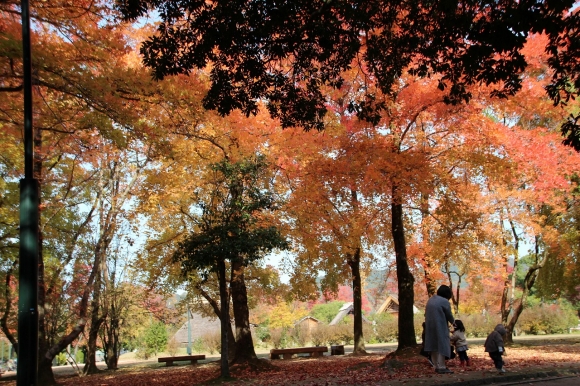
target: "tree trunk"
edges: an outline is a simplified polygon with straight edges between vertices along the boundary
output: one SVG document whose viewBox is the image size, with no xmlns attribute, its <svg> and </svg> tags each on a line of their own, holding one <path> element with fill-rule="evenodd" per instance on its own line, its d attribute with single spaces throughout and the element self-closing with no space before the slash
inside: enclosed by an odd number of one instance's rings
<svg viewBox="0 0 580 386">
<path fill-rule="evenodd" d="M 363 332 L 362 307 L 362 282 L 360 272 L 360 259 L 361 249 L 359 246 L 355 251 L 353 256 L 348 259 L 348 263 L 351 269 L 352 277 L 353 299 L 354 321 L 354 343 L 353 354 L 356 355 L 366 354 Z"/>
<path fill-rule="evenodd" d="M 105 332 L 103 342 L 105 353 L 105 361 L 107 365 L 107 370 L 114 370 L 118 369 L 119 349 L 119 320 L 116 316 L 111 317 L 109 325 Z M 111 314 L 115 315 L 115 308 L 113 305 L 111 309 Z"/>
<path fill-rule="evenodd" d="M 228 334 L 231 330 L 231 325 L 229 322 L 229 295 L 227 290 L 226 273 L 226 265 L 224 259 L 220 259 L 218 263 L 219 265 L 219 270 L 218 274 L 219 278 L 220 306 L 221 341 L 221 361 L 220 365 L 221 373 L 221 377 L 226 378 L 230 378 L 229 365 L 229 349 L 224 348 L 229 348 L 228 339 Z"/>
<path fill-rule="evenodd" d="M 447 274 L 449 286 L 451 290 L 452 295 L 451 302 L 453 309 L 454 315 L 459 315 L 460 291 L 463 274 L 457 271 L 451 271 L 449 268 L 449 264 L 448 255 L 445 258 L 445 265 L 444 263 L 445 273 Z M 452 273 L 458 276 L 456 288 L 453 284 Z M 455 293 L 453 292 L 455 287 Z"/>
<path fill-rule="evenodd" d="M 503 268 L 506 276 L 504 282 L 500 307 L 501 320 L 502 324 L 506 325 L 509 315 L 511 311 L 511 306 L 508 299 L 509 293 L 510 280 L 509 273 L 509 257 L 507 252 L 508 242 L 505 233 L 503 225 L 504 222 L 503 211 L 500 210 L 500 220 L 499 218 L 501 233 L 502 231 L 502 242 L 504 250 L 503 257 Z"/>
<path fill-rule="evenodd" d="M 94 374 L 100 371 L 96 364 L 96 359 L 97 343 L 99 334 L 99 330 L 105 318 L 99 316 L 100 311 L 101 283 L 102 272 L 101 271 L 101 259 L 100 252 L 96 251 L 95 255 L 100 256 L 95 258 L 95 264 L 98 268 L 96 274 L 94 284 L 91 315 L 91 321 L 87 344 L 87 357 L 85 361 L 85 365 L 83 371 L 84 374 Z"/>
<path fill-rule="evenodd" d="M 398 190 L 397 185 L 393 183 L 392 188 L 392 202 L 391 206 L 392 222 L 392 235 L 394 244 L 397 270 L 399 307 L 398 328 L 398 350 L 409 347 L 414 347 L 417 345 L 414 327 L 414 315 L 413 311 L 414 301 L 414 278 L 410 270 L 407 259 L 403 217 L 402 198 Z"/>
<path fill-rule="evenodd" d="M 522 294 L 518 302 L 518 306 L 514 308 L 514 311 L 510 320 L 506 327 L 507 333 L 504 339 L 506 343 L 511 344 L 513 343 L 513 334 L 514 328 L 523 310 L 529 294 L 538 276 L 540 269 L 545 265 L 547 253 L 544 250 L 543 255 L 540 259 L 539 246 L 539 239 L 536 235 L 535 252 L 536 260 L 535 264 L 529 267 L 524 280 Z"/>
<path fill-rule="evenodd" d="M 501 307 L 501 321 L 507 329 L 509 315 L 514 310 L 515 298 L 516 276 L 518 267 L 519 253 L 518 254 L 519 246 L 519 238 L 514 225 L 513 221 L 509 219 L 512 235 L 514 239 L 513 254 L 513 268 L 510 276 L 508 271 L 509 263 L 507 253 L 504 260 L 504 267 L 506 271 L 506 277 L 502 294 Z M 504 247 L 507 247 L 508 243 L 504 235 L 503 241 Z M 503 224 L 503 218 L 500 218 L 501 223 Z M 511 335 L 511 330 L 507 332 Z"/>
<path fill-rule="evenodd" d="M 10 342 L 15 351 L 18 353 L 18 343 L 15 336 L 12 332 L 13 330 L 8 324 L 8 319 L 10 315 L 12 308 L 14 300 L 11 288 L 11 284 L 14 270 L 17 265 L 19 260 L 17 258 L 11 265 L 6 273 L 5 282 L 5 292 L 4 294 L 5 308 L 1 318 L 0 319 L 0 327 L 2 331 L 6 337 Z"/>
<path fill-rule="evenodd" d="M 252 362 L 257 360 L 250 329 L 247 293 L 244 276 L 244 267 L 241 261 L 234 260 L 231 264 L 231 279 L 230 283 L 234 316 L 236 336 L 236 354 L 235 359 L 231 362 L 238 363 Z"/>
<path fill-rule="evenodd" d="M 87 349 L 87 357 L 85 361 L 85 365 L 83 371 L 84 374 L 95 374 L 100 371 L 96 364 L 96 356 L 98 336 L 100 327 L 104 320 L 104 318 L 99 318 L 99 308 L 95 307 L 91 313 L 91 323 L 89 332 L 88 336 Z"/>
<path fill-rule="evenodd" d="M 427 222 L 430 213 L 428 204 L 429 200 L 429 195 L 422 192 L 421 197 L 420 209 L 421 215 L 421 231 L 423 247 L 423 261 L 424 277 L 427 294 L 429 298 L 436 294 L 437 285 L 433 277 L 434 268 L 431 262 L 431 257 L 429 253 L 429 247 L 430 243 L 429 230 Z"/>
<path fill-rule="evenodd" d="M 226 325 L 228 337 L 227 344 L 228 342 L 228 354 L 229 358 L 235 358 L 235 352 L 236 346 L 235 337 L 233 333 L 230 315 L 229 312 L 229 293 L 227 289 L 227 280 L 225 289 L 226 293 L 226 298 L 228 301 L 228 312 L 226 315 Z M 197 284 L 195 287 L 200 293 L 208 302 L 212 307 L 217 317 L 222 321 L 222 314 L 221 307 L 201 286 L 201 284 Z M 218 274 L 218 284 L 220 279 Z M 220 297 L 221 299 L 221 292 Z"/>
<path fill-rule="evenodd" d="M 41 355 L 39 359 L 38 366 L 38 385 L 57 385 L 52 368 L 52 361 L 42 355 Z M 39 345 L 39 350 L 41 348 Z"/>
</svg>

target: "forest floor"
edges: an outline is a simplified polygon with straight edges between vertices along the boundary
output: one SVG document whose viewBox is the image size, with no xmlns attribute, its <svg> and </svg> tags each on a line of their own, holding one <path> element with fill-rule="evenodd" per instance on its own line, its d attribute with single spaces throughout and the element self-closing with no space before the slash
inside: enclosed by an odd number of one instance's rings
<svg viewBox="0 0 580 386">
<path fill-rule="evenodd" d="M 508 348 L 504 358 L 507 373 L 500 375 L 494 370 L 492 361 L 484 351 L 482 339 L 471 339 L 468 354 L 471 360 L 471 367 L 461 369 L 457 360 L 448 361 L 448 366 L 455 374 L 436 375 L 426 359 L 418 354 L 418 350 L 408 350 L 398 357 L 392 355 L 396 345 L 366 345 L 370 354 L 365 356 L 354 356 L 347 354 L 350 346 L 346 346 L 347 356 L 325 356 L 319 359 L 303 358 L 270 361 L 265 359 L 270 365 L 268 370 L 254 371 L 248 368 L 232 367 L 231 372 L 232 378 L 227 381 L 220 380 L 219 357 L 210 357 L 196 366 L 186 365 L 167 367 L 155 361 L 122 361 L 117 371 L 104 371 L 100 374 L 82 377 L 74 375 L 63 366 L 53 368 L 59 384 L 67 386 L 153 386 L 218 385 L 370 385 L 426 385 L 465 384 L 474 385 L 527 380 L 536 378 L 564 376 L 580 377 L 580 334 L 517 337 L 513 346 Z M 16 385 L 15 377 L 6 372 L 0 379 L 0 385 Z M 267 358 L 267 350 L 257 350 L 260 357 Z"/>
</svg>

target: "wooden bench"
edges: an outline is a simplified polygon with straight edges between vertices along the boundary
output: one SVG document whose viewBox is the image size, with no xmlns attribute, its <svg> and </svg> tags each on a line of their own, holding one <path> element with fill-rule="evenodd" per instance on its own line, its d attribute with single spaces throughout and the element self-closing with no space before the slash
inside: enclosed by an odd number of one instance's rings
<svg viewBox="0 0 580 386">
<path fill-rule="evenodd" d="M 174 361 L 190 361 L 192 365 L 197 363 L 198 360 L 203 360 L 205 359 L 205 355 L 187 355 L 189 356 L 184 356 L 164 357 L 158 358 L 158 362 L 160 363 L 164 362 L 166 363 L 166 367 L 172 366 Z"/>
<path fill-rule="evenodd" d="M 328 348 L 326 346 L 322 347 L 316 346 L 318 347 L 303 347 L 299 348 L 279 349 L 270 349 L 270 359 L 280 359 L 280 355 L 282 355 L 284 359 L 290 359 L 293 355 L 298 354 L 309 354 L 310 357 L 317 358 L 323 356 L 323 352 L 328 352 Z"/>
</svg>

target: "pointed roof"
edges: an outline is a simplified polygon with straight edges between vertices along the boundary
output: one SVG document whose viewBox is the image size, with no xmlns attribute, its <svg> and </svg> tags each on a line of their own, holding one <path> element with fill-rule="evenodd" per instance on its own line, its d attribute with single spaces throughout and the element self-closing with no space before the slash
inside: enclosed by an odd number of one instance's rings
<svg viewBox="0 0 580 386">
<path fill-rule="evenodd" d="M 320 322 L 319 320 L 309 315 L 308 315 L 295 322 L 294 325 L 297 325 L 301 323 L 307 319 L 310 319 L 318 323 Z"/>
<path fill-rule="evenodd" d="M 377 310 L 376 313 L 380 314 L 381 313 L 398 313 L 399 311 L 399 303 L 398 298 L 392 295 L 388 295 L 384 302 L 382 304 Z M 419 309 L 414 305 L 413 306 L 413 313 L 415 314 L 419 313 Z"/>
<path fill-rule="evenodd" d="M 346 303 L 342 306 L 337 314 L 329 324 L 330 325 L 335 325 L 337 324 L 349 314 L 354 314 L 354 307 L 352 302 L 347 302 L 349 303 Z M 363 322 L 364 321 L 368 323 L 372 323 L 369 320 L 362 315 Z"/>
</svg>

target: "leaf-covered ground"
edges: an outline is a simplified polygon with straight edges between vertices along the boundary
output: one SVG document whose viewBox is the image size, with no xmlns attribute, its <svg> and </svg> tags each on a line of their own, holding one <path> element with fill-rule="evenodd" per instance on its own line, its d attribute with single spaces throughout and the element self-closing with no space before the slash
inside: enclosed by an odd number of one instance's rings
<svg viewBox="0 0 580 386">
<path fill-rule="evenodd" d="M 226 383 L 230 385 L 351 385 L 355 384 L 374 385 L 384 384 L 390 381 L 410 381 L 417 378 L 433 377 L 433 384 L 440 375 L 435 374 L 425 359 L 411 350 L 405 355 L 385 361 L 385 356 L 376 354 L 362 357 L 344 356 L 328 356 L 320 359 L 300 358 L 287 361 L 283 360 L 272 361 L 272 369 L 257 372 L 246 368 L 232 368 L 233 379 Z M 125 368 L 113 373 L 109 372 L 85 377 L 71 377 L 57 378 L 60 384 L 69 386 L 133 386 L 137 385 L 150 386 L 185 386 L 207 384 L 221 384 L 217 379 L 219 372 L 218 362 L 193 366 L 183 366 L 148 368 Z M 561 368 L 576 366 L 580 363 L 580 343 L 569 343 L 509 348 L 505 358 L 506 366 L 510 372 L 534 371 L 534 369 Z M 482 346 L 473 346 L 468 352 L 472 362 L 472 366 L 464 370 L 459 367 L 459 361 L 450 361 L 448 366 L 460 376 L 466 372 L 476 375 L 489 374 L 493 367 L 492 362 L 484 352 Z M 2 383 L 8 385 L 15 385 L 14 381 Z"/>
</svg>

